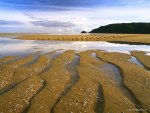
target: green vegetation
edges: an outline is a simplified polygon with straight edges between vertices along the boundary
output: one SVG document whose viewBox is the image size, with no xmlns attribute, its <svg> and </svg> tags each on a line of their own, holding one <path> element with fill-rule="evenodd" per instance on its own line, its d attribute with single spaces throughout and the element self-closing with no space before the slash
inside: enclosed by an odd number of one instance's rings
<svg viewBox="0 0 150 113">
<path fill-rule="evenodd" d="M 81 33 L 88 33 L 86 31 L 82 31 Z"/>
<path fill-rule="evenodd" d="M 122 23 L 120 24 L 112 24 L 104 26 L 102 26 L 98 28 L 91 31 L 90 33 L 116 33 L 131 34 L 150 34 L 150 23 Z"/>
</svg>

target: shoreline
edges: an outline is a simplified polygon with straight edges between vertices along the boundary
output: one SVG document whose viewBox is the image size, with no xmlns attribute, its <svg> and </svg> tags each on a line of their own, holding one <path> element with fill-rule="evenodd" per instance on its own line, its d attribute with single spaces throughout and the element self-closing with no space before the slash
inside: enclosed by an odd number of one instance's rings
<svg viewBox="0 0 150 113">
<path fill-rule="evenodd" d="M 150 45 L 150 35 L 146 34 L 99 34 L 83 35 L 40 35 L 36 34 L 38 35 L 21 35 L 17 37 L 17 39 L 30 40 L 39 40 L 56 41 L 104 41 L 112 43 L 126 44 L 133 45 Z"/>
<path fill-rule="evenodd" d="M 121 41 L 106 41 L 110 43 L 123 44 L 136 45 L 150 45 L 150 43 L 146 43 L 138 42 L 133 42 Z"/>
<path fill-rule="evenodd" d="M 0 36 L 3 37 L 10 37 L 14 36 L 14 39 L 25 40 L 39 40 L 43 41 L 41 40 L 50 41 L 95 41 L 100 42 L 98 41 L 103 41 L 111 43 L 123 44 L 136 45 L 150 45 L 150 35 L 148 34 L 73 34 L 75 35 L 69 34 L 63 34 L 65 35 L 59 34 L 54 34 L 56 35 L 52 34 L 18 34 L 20 33 L 16 34 L 6 34 L 0 33 Z"/>
</svg>

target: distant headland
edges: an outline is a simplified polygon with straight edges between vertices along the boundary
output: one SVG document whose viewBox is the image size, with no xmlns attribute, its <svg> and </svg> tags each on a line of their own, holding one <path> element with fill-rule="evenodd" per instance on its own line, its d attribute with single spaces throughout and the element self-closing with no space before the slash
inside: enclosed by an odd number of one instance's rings
<svg viewBox="0 0 150 113">
<path fill-rule="evenodd" d="M 110 24 L 105 26 L 101 26 L 98 28 L 94 29 L 91 31 L 89 32 L 92 33 L 110 33 L 125 34 L 150 34 L 150 23 L 119 23 L 117 24 Z"/>
</svg>

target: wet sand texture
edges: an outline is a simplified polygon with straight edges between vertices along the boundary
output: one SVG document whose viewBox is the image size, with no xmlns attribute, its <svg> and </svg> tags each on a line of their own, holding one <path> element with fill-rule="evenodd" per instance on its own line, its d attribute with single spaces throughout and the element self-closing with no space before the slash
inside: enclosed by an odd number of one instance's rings
<svg viewBox="0 0 150 113">
<path fill-rule="evenodd" d="M 141 63 L 145 65 L 146 68 L 150 70 L 150 56 L 146 55 L 146 52 L 142 51 L 132 51 L 131 54 L 137 58 Z"/>
<path fill-rule="evenodd" d="M 137 101 L 138 107 L 139 105 L 141 109 L 146 109 L 144 110 L 150 111 L 150 99 L 149 101 L 150 95 L 150 73 L 143 68 L 133 63 L 128 61 L 131 57 L 130 55 L 121 53 L 111 53 L 99 52 L 98 55 L 98 57 L 107 62 L 109 62 L 119 67 L 122 73 L 123 78 L 123 82 L 128 89 L 132 92 L 135 97 Z"/>
<path fill-rule="evenodd" d="M 73 60 L 75 52 L 73 51 L 66 51 L 66 52 L 62 54 L 55 59 L 51 62 L 52 67 L 46 72 L 40 75 L 46 82 L 45 88 L 35 96 L 33 100 L 31 101 L 31 105 L 27 111 L 29 112 L 27 113 L 48 113 L 50 112 L 52 107 L 54 106 L 57 101 L 57 100 L 65 90 L 67 86 L 67 85 L 70 81 L 71 77 L 71 73 L 70 72 L 67 68 L 71 61 Z"/>
<path fill-rule="evenodd" d="M 133 103 L 127 98 L 126 97 L 115 85 L 115 84 L 110 81 L 109 80 L 102 72 L 98 67 L 98 65 L 102 65 L 105 63 L 101 61 L 98 61 L 95 59 L 91 57 L 91 55 L 92 51 L 87 51 L 85 52 L 79 53 L 80 57 L 80 63 L 77 69 L 80 77 L 79 81 L 75 84 L 72 88 L 59 102 L 56 106 L 54 111 L 57 113 L 102 113 L 100 112 L 106 113 L 110 112 L 115 113 L 122 113 L 120 112 L 130 113 L 130 110 L 127 109 L 135 109 L 135 107 Z M 132 113 L 137 113 L 134 111 L 132 111 Z"/>
<path fill-rule="evenodd" d="M 18 38 L 18 39 L 31 40 L 43 40 L 60 41 L 105 41 L 117 43 L 121 43 L 134 44 L 150 45 L 150 35 L 146 34 L 99 34 L 83 35 L 33 35 L 29 34 L 27 35 L 23 35 Z"/>
<path fill-rule="evenodd" d="M 150 109 L 150 74 L 148 70 L 144 67 L 140 67 L 140 66 L 128 60 L 133 56 L 128 54 L 113 52 L 106 52 L 98 50 L 89 50 L 77 53 L 73 50 L 69 50 L 64 52 L 54 51 L 50 53 L 41 54 L 37 53 L 22 57 L 17 56 L 18 59 L 8 62 L 15 57 L 4 57 L 2 62 L 7 62 L 0 66 L 0 113 L 149 113 Z M 144 52 L 135 51 L 130 53 L 133 55 L 145 65 L 145 66 L 150 64 L 144 61 L 148 60 Z M 110 66 L 106 70 L 104 66 Z M 107 72 L 110 68 L 111 72 Z M 140 58 L 145 56 L 145 59 Z M 113 71 L 115 73 L 110 73 Z"/>
</svg>

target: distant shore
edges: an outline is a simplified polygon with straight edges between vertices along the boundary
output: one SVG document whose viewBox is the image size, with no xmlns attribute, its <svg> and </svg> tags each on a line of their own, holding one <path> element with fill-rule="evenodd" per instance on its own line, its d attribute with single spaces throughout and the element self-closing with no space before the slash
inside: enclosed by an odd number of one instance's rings
<svg viewBox="0 0 150 113">
<path fill-rule="evenodd" d="M 134 42 L 122 41 L 109 41 L 107 42 L 119 44 L 123 44 L 136 45 L 150 45 L 150 43 L 138 42 Z"/>
<path fill-rule="evenodd" d="M 61 35 L 45 34 L 20 34 L 18 33 L 12 34 L 6 33 L 8 34 L 1 33 L 0 36 L 17 36 L 17 39 L 30 40 L 41 40 L 58 41 L 105 41 L 113 43 L 127 44 L 136 45 L 150 45 L 150 35 L 148 34 L 85 34 L 81 35 L 83 34 L 65 35 Z"/>
</svg>

